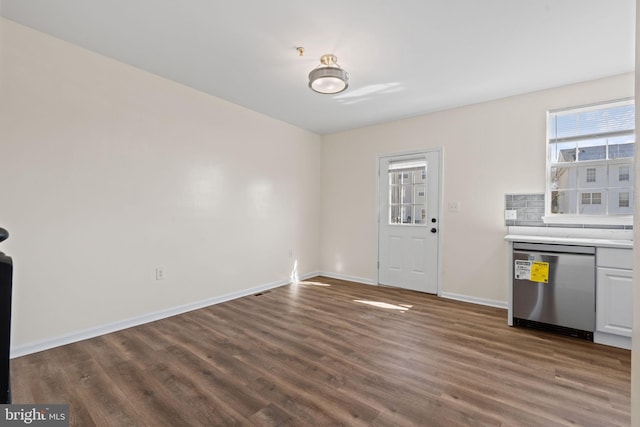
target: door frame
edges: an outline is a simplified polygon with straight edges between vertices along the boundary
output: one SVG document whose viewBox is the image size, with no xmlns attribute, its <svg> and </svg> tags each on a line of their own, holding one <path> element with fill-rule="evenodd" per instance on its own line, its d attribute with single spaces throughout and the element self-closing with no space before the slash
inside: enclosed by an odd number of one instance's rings
<svg viewBox="0 0 640 427">
<path fill-rule="evenodd" d="M 382 171 L 380 171 L 380 163 L 381 159 L 386 158 L 392 159 L 397 157 L 426 155 L 428 153 L 436 153 L 438 158 L 439 163 L 437 209 L 439 226 L 438 224 L 437 247 L 438 254 L 437 267 L 437 296 L 441 296 L 442 290 L 442 251 L 443 241 L 442 237 L 444 232 L 443 209 L 444 169 L 444 147 L 435 147 L 437 148 L 378 154 L 376 157 L 376 164 L 375 168 L 376 174 L 376 191 L 375 200 L 376 204 L 375 215 L 376 236 L 375 245 L 375 258 L 374 262 L 375 272 L 375 285 L 380 286 L 379 276 L 380 226 L 379 222 L 381 217 L 380 208 L 380 181 L 382 177 Z"/>
</svg>

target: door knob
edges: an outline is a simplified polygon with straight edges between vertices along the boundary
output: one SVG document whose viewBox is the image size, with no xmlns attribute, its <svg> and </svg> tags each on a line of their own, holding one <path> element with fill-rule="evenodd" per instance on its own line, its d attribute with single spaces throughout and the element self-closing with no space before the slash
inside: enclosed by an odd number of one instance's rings
<svg viewBox="0 0 640 427">
<path fill-rule="evenodd" d="M 437 231 L 438 230 L 434 227 L 433 229 L 432 227 L 430 231 L 433 233 L 436 233 Z"/>
</svg>

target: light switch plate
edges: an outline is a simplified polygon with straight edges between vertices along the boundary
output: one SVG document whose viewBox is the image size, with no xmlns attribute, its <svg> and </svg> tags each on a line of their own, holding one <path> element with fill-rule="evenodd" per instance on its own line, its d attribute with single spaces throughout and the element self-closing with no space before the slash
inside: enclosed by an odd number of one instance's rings
<svg viewBox="0 0 640 427">
<path fill-rule="evenodd" d="M 460 212 L 460 202 L 456 201 L 451 201 L 453 202 L 448 202 L 448 206 L 447 208 L 448 212 L 456 213 Z"/>
</svg>

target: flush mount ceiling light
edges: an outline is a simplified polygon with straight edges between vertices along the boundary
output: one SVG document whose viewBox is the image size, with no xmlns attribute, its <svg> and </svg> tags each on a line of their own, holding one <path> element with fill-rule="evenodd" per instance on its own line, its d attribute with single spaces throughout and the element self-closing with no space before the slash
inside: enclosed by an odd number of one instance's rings
<svg viewBox="0 0 640 427">
<path fill-rule="evenodd" d="M 324 94 L 334 94 L 344 91 L 348 86 L 348 73 L 337 64 L 337 57 L 331 54 L 327 54 L 322 56 L 320 60 L 321 64 L 309 73 L 309 87 L 316 92 Z"/>
</svg>

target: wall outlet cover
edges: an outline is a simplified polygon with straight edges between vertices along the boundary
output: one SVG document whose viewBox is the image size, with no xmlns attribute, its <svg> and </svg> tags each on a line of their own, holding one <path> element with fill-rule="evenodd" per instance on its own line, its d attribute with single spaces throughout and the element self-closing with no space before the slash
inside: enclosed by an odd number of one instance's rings
<svg viewBox="0 0 640 427">
<path fill-rule="evenodd" d="M 517 220 L 517 210 L 508 209 L 506 210 L 505 211 L 505 220 Z"/>
</svg>

